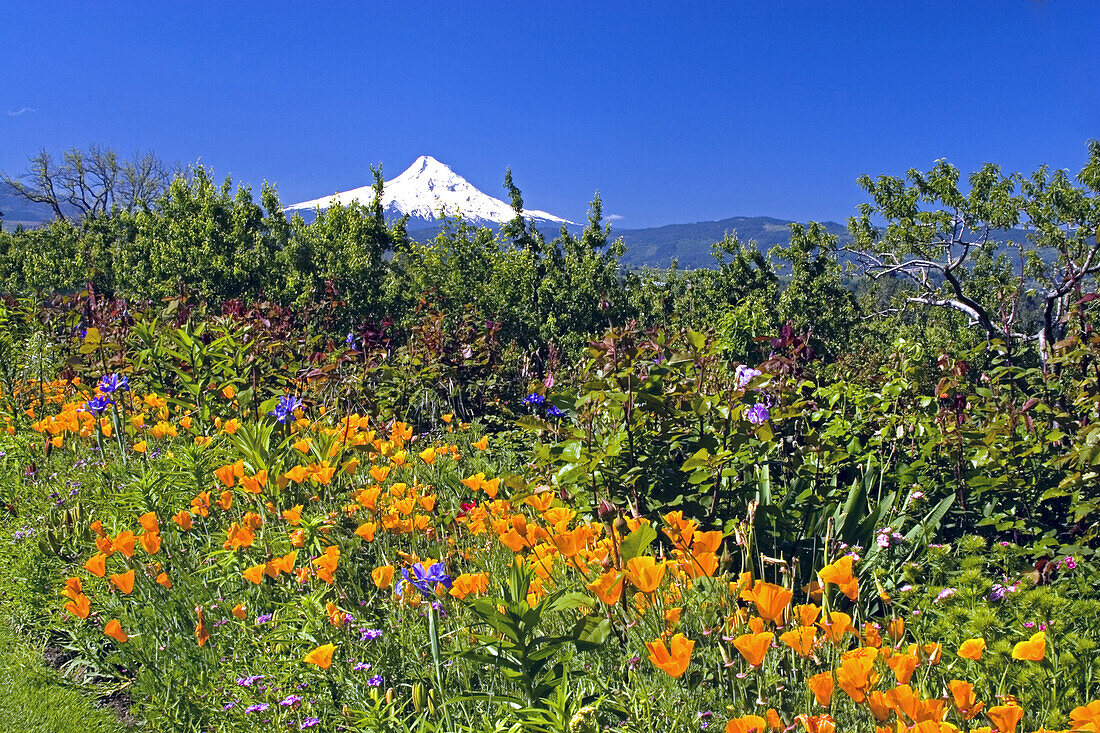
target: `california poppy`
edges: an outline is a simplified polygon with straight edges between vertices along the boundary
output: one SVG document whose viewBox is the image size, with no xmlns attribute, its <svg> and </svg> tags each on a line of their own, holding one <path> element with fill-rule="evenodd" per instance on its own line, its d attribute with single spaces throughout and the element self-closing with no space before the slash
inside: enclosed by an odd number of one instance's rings
<svg viewBox="0 0 1100 733">
<path fill-rule="evenodd" d="M 112 585 L 119 589 L 123 594 L 130 594 L 133 589 L 135 578 L 135 571 L 132 569 L 120 574 L 112 574 L 109 579 Z"/>
<path fill-rule="evenodd" d="M 853 573 L 852 567 L 855 559 L 849 555 L 840 558 L 819 570 L 818 574 L 824 584 L 831 583 L 837 585 L 848 598 L 853 601 L 858 599 L 858 583 Z"/>
<path fill-rule="evenodd" d="M 215 470 L 215 475 L 226 488 L 233 488 L 235 484 L 235 474 L 233 464 L 224 465 Z"/>
<path fill-rule="evenodd" d="M 190 513 L 184 510 L 181 510 L 174 515 L 173 516 L 173 520 L 179 527 L 182 531 L 189 531 L 193 525 L 192 519 Z"/>
<path fill-rule="evenodd" d="M 209 635 L 206 629 L 204 621 L 204 610 L 202 606 L 198 606 L 195 610 L 197 617 L 197 622 L 195 630 L 195 634 L 197 642 L 200 647 L 204 646 L 209 639 Z"/>
<path fill-rule="evenodd" d="M 783 633 L 780 637 L 780 641 L 795 651 L 799 655 L 808 657 L 812 652 L 817 640 L 816 629 L 812 626 L 801 626 L 797 628 Z"/>
<path fill-rule="evenodd" d="M 127 635 L 122 629 L 120 623 L 117 619 L 113 619 L 108 621 L 104 629 L 105 634 L 111 637 L 120 643 L 128 642 L 129 638 Z"/>
<path fill-rule="evenodd" d="M 65 604 L 65 610 L 82 619 L 86 619 L 90 612 L 90 600 L 84 593 L 79 593 L 71 600 Z"/>
<path fill-rule="evenodd" d="M 1016 704 L 995 706 L 988 709 L 986 714 L 993 723 L 999 733 L 1014 733 L 1019 722 L 1024 716 L 1024 710 Z"/>
<path fill-rule="evenodd" d="M 487 450 L 488 436 L 486 435 L 471 444 L 475 449 L 482 451 Z"/>
<path fill-rule="evenodd" d="M 112 541 L 112 546 L 126 558 L 132 558 L 135 548 L 135 536 L 132 531 L 126 530 L 118 534 Z"/>
<path fill-rule="evenodd" d="M 105 566 L 106 556 L 101 552 L 90 557 L 85 563 L 84 568 L 94 576 L 102 578 L 105 574 Z"/>
<path fill-rule="evenodd" d="M 978 638 L 968 639 L 961 644 L 956 654 L 962 658 L 974 660 L 980 660 L 986 647 L 985 638 Z"/>
<path fill-rule="evenodd" d="M 262 582 L 265 571 L 265 564 L 259 564 L 250 567 L 241 573 L 245 579 L 254 584 L 258 584 Z"/>
<path fill-rule="evenodd" d="M 666 567 L 663 562 L 659 563 L 651 556 L 641 556 L 630 559 L 627 563 L 625 576 L 628 581 L 643 593 L 651 593 L 657 588 L 664 576 Z"/>
<path fill-rule="evenodd" d="M 915 655 L 904 653 L 895 653 L 886 660 L 888 666 L 893 670 L 896 679 L 899 684 L 908 684 L 918 663 L 918 659 Z"/>
<path fill-rule="evenodd" d="M 391 565 L 376 567 L 371 574 L 372 580 L 377 588 L 384 590 L 390 587 L 394 576 L 395 568 Z"/>
<path fill-rule="evenodd" d="M 620 599 L 624 584 L 624 579 L 622 573 L 613 568 L 605 572 L 594 581 L 587 584 L 587 588 L 596 594 L 599 599 L 606 604 L 612 606 L 616 604 Z"/>
<path fill-rule="evenodd" d="M 309 652 L 303 659 L 304 663 L 313 664 L 323 669 L 328 669 L 331 664 L 335 648 L 334 644 L 329 643 L 320 646 Z"/>
<path fill-rule="evenodd" d="M 1045 658 L 1046 642 L 1045 631 L 1039 631 L 1031 636 L 1029 640 L 1020 642 L 1015 645 L 1012 652 L 1012 658 L 1017 660 L 1032 661 L 1041 661 Z"/>
<path fill-rule="evenodd" d="M 159 532 L 159 524 L 155 512 L 147 512 L 140 516 L 138 520 L 141 527 L 147 532 Z"/>
<path fill-rule="evenodd" d="M 158 554 L 161 544 L 161 537 L 158 531 L 148 531 L 137 537 L 146 553 L 153 555 Z"/>
<path fill-rule="evenodd" d="M 299 504 L 289 509 L 282 511 L 282 516 L 287 522 L 293 526 L 300 524 L 303 506 Z"/>
<path fill-rule="evenodd" d="M 156 582 L 160 585 L 167 589 L 171 589 L 173 585 L 172 581 L 169 577 L 165 572 L 160 572 L 156 578 Z"/>
<path fill-rule="evenodd" d="M 807 684 L 819 705 L 825 707 L 829 706 L 835 686 L 832 672 L 828 671 L 811 676 L 807 681 Z"/>
<path fill-rule="evenodd" d="M 762 733 L 766 730 L 767 722 L 761 716 L 755 715 L 746 715 L 728 721 L 725 729 L 725 733 Z"/>
<path fill-rule="evenodd" d="M 649 660 L 660 669 L 673 677 L 680 677 L 686 670 L 690 663 L 691 655 L 694 645 L 694 641 L 686 638 L 683 634 L 678 633 L 672 637 L 667 648 L 661 639 L 646 643 L 649 653 Z"/>
<path fill-rule="evenodd" d="M 878 674 L 874 672 L 874 665 L 878 649 L 863 647 L 844 654 L 842 663 L 836 671 L 837 685 L 857 703 L 862 703 L 870 689 L 878 681 Z"/>
<path fill-rule="evenodd" d="M 985 704 L 977 700 L 972 683 L 956 680 L 951 680 L 948 685 L 952 695 L 956 707 L 965 720 L 970 720 L 981 711 Z"/>
<path fill-rule="evenodd" d="M 734 639 L 734 646 L 753 668 L 761 665 L 774 639 L 774 635 L 770 632 L 744 634 Z"/>
<path fill-rule="evenodd" d="M 761 618 L 774 623 L 778 626 L 782 626 L 784 613 L 793 596 L 791 591 L 781 586 L 763 581 L 757 581 L 752 591 L 754 603 Z"/>
</svg>

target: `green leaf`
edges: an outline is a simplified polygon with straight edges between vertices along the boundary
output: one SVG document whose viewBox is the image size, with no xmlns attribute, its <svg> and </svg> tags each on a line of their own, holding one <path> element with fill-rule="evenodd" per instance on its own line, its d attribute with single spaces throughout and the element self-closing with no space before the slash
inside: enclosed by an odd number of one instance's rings
<svg viewBox="0 0 1100 733">
<path fill-rule="evenodd" d="M 620 547 L 620 552 L 623 562 L 627 561 L 642 554 L 657 537 L 657 531 L 650 525 L 644 524 L 640 526 L 624 539 Z"/>
</svg>

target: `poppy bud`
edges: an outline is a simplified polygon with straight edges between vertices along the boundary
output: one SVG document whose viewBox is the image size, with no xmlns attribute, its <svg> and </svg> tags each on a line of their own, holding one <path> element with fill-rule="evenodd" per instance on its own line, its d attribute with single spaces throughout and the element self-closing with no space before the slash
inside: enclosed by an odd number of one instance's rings
<svg viewBox="0 0 1100 733">
<path fill-rule="evenodd" d="M 597 511 L 599 517 L 603 520 L 607 520 L 616 514 L 616 508 L 609 502 L 605 499 L 601 497 L 598 502 Z"/>
</svg>

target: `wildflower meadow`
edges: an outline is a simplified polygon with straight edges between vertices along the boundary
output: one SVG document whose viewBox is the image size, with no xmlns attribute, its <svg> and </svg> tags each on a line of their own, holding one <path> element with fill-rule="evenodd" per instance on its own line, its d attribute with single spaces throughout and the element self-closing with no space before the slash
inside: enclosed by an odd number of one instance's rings
<svg viewBox="0 0 1100 733">
<path fill-rule="evenodd" d="M 586 234 L 549 243 L 523 229 L 504 242 L 461 226 L 419 245 L 363 207 L 332 211 L 309 225 L 216 189 L 201 171 L 174 183 L 157 209 L 1 235 L 0 262 L 12 287 L 0 305 L 0 495 L 4 626 L 40 648 L 59 685 L 113 706 L 120 726 L 171 731 L 685 731 L 926 732 L 1100 731 L 1100 570 L 1096 557 L 1098 356 L 1091 279 L 1065 292 L 1055 341 L 995 339 L 945 309 L 868 316 L 898 293 L 848 285 L 821 229 L 793 227 L 782 278 L 729 240 L 721 267 L 700 274 L 620 273 L 596 204 Z M 1031 191 L 1020 206 L 1075 206 L 1076 228 L 1062 240 L 1064 268 L 1096 238 L 1097 188 L 1085 174 L 1076 199 Z M 990 263 L 962 280 L 994 300 L 1018 279 Z M 915 221 L 874 191 L 893 227 L 951 227 L 950 220 Z M 203 247 L 218 269 L 184 273 Z M 273 273 L 300 290 L 297 296 L 260 281 Z M 59 266 L 33 274 L 21 251 Z M 356 257 L 305 257 L 342 247 Z M 231 221 L 233 237 L 210 234 Z"/>
</svg>

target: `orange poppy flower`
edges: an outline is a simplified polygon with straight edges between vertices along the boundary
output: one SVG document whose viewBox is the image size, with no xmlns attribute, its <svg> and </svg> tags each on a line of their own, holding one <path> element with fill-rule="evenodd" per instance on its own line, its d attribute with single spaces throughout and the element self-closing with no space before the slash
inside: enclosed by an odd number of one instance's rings
<svg viewBox="0 0 1100 733">
<path fill-rule="evenodd" d="M 902 685 L 908 684 L 918 663 L 918 659 L 915 655 L 904 653 L 897 653 L 890 656 L 886 661 L 888 666 L 893 670 L 897 682 Z"/>
<path fill-rule="evenodd" d="M 618 602 L 621 596 L 624 585 L 624 579 L 622 573 L 613 568 L 600 575 L 595 581 L 588 583 L 586 587 L 598 596 L 600 601 L 612 606 Z"/>
<path fill-rule="evenodd" d="M 757 581 L 752 590 L 752 599 L 761 618 L 774 623 L 778 626 L 783 626 L 783 614 L 794 595 L 791 591 L 781 586 L 763 581 Z"/>
<path fill-rule="evenodd" d="M 147 532 L 137 537 L 146 553 L 153 555 L 158 554 L 161 544 L 161 537 L 158 531 Z"/>
<path fill-rule="evenodd" d="M 391 565 L 386 565 L 375 568 L 371 574 L 372 580 L 378 589 L 384 590 L 391 586 L 395 571 L 395 568 Z"/>
<path fill-rule="evenodd" d="M 204 623 L 204 610 L 202 606 L 198 606 L 195 610 L 197 617 L 197 622 L 195 630 L 195 634 L 198 645 L 202 647 L 210 638 Z"/>
<path fill-rule="evenodd" d="M 340 550 L 334 546 L 329 546 L 321 556 L 312 560 L 312 565 L 316 568 L 315 573 L 317 577 L 330 584 L 334 583 L 334 573 L 337 566 L 340 555 Z"/>
<path fill-rule="evenodd" d="M 126 558 L 130 558 L 134 555 L 136 536 L 131 531 L 127 530 L 119 533 L 112 541 L 112 546 Z"/>
<path fill-rule="evenodd" d="M 373 480 L 380 484 L 384 482 L 391 470 L 391 466 L 372 466 L 369 471 L 369 474 Z"/>
<path fill-rule="evenodd" d="M 823 620 L 819 624 L 825 633 L 825 638 L 830 642 L 839 644 L 848 632 L 854 630 L 851 624 L 851 616 L 842 612 L 831 612 L 827 621 Z"/>
<path fill-rule="evenodd" d="M 665 575 L 666 565 L 662 562 L 658 563 L 652 556 L 642 556 L 633 558 L 626 563 L 625 578 L 640 591 L 644 593 L 652 593 L 658 586 Z"/>
<path fill-rule="evenodd" d="M 760 633 L 750 633 L 739 636 L 733 642 L 735 647 L 753 668 L 761 665 L 775 637 L 770 631 Z"/>
<path fill-rule="evenodd" d="M 79 593 L 71 600 L 65 604 L 65 610 L 81 619 L 86 619 L 90 612 L 90 600 L 84 593 Z"/>
<path fill-rule="evenodd" d="M 899 617 L 894 617 L 889 623 L 887 627 L 887 634 L 893 641 L 898 642 L 903 638 L 905 629 L 905 620 Z"/>
<path fill-rule="evenodd" d="M 807 684 L 814 696 L 818 704 L 823 707 L 828 707 L 830 703 L 835 686 L 832 672 L 827 671 L 814 675 L 807 680 Z"/>
<path fill-rule="evenodd" d="M 978 638 L 968 639 L 961 644 L 956 654 L 961 658 L 976 660 L 980 660 L 986 647 L 985 638 Z"/>
<path fill-rule="evenodd" d="M 106 534 L 102 526 L 102 523 L 98 520 L 94 520 L 90 525 L 90 529 L 99 537 L 106 537 Z"/>
<path fill-rule="evenodd" d="M 173 516 L 173 520 L 179 527 L 182 531 L 189 531 L 193 525 L 192 519 L 190 513 L 184 510 L 181 510 L 174 515 Z"/>
<path fill-rule="evenodd" d="M 203 491 L 191 501 L 192 513 L 196 514 L 201 517 L 207 517 L 209 512 L 210 502 L 209 492 Z"/>
<path fill-rule="evenodd" d="M 299 484 L 304 482 L 310 477 L 310 472 L 306 467 L 298 465 L 283 474 L 289 480 Z"/>
<path fill-rule="evenodd" d="M 863 635 L 864 645 L 877 648 L 882 646 L 882 640 L 878 625 L 870 622 L 865 622 L 863 626 Z"/>
<path fill-rule="evenodd" d="M 83 592 L 82 587 L 82 581 L 80 577 L 71 577 L 66 580 L 65 587 L 61 592 L 61 595 L 70 599 L 75 599 L 75 597 Z"/>
<path fill-rule="evenodd" d="M 725 728 L 725 733 L 764 733 L 767 727 L 767 722 L 763 717 L 756 715 L 748 715 L 729 720 Z"/>
<path fill-rule="evenodd" d="M 242 572 L 242 575 L 245 579 L 254 584 L 258 584 L 262 582 L 265 571 L 266 564 L 259 564 L 250 567 Z"/>
<path fill-rule="evenodd" d="M 555 547 L 563 557 L 570 558 L 576 555 L 585 548 L 588 538 L 588 531 L 586 527 L 580 526 L 571 531 L 558 533 L 552 536 L 551 539 Z"/>
<path fill-rule="evenodd" d="M 987 717 L 993 722 L 995 727 L 999 733 L 1014 733 L 1018 724 L 1024 716 L 1024 711 L 1020 706 L 1013 704 L 1008 705 L 990 707 L 986 713 Z"/>
<path fill-rule="evenodd" d="M 343 628 L 345 621 L 345 613 L 336 604 L 329 600 L 326 604 L 326 610 L 331 624 L 339 628 Z"/>
<path fill-rule="evenodd" d="M 219 499 L 214 504 L 226 512 L 230 509 L 233 503 L 233 494 L 228 489 L 221 492 Z"/>
<path fill-rule="evenodd" d="M 147 532 L 159 532 L 159 524 L 155 512 L 147 512 L 140 516 L 138 521 L 141 527 Z"/>
<path fill-rule="evenodd" d="M 224 465 L 214 471 L 216 476 L 226 488 L 233 488 L 235 484 L 235 474 L 233 464 Z"/>
<path fill-rule="evenodd" d="M 242 477 L 241 482 L 242 488 L 247 492 L 255 494 L 261 493 L 263 488 L 266 484 L 268 474 L 266 470 L 262 470 L 253 476 L 248 476 Z"/>
<path fill-rule="evenodd" d="M 686 670 L 690 663 L 691 655 L 694 645 L 694 641 L 686 638 L 683 634 L 678 633 L 671 638 L 668 649 L 661 639 L 646 643 L 649 653 L 649 659 L 657 667 L 673 677 L 680 677 Z"/>
<path fill-rule="evenodd" d="M 958 680 L 951 680 L 948 685 L 956 707 L 965 720 L 970 720 L 982 710 L 984 703 L 978 701 L 974 692 L 973 684 Z"/>
<path fill-rule="evenodd" d="M 100 552 L 89 558 L 84 565 L 85 569 L 94 576 L 102 578 L 105 574 L 105 567 L 106 555 Z"/>
<path fill-rule="evenodd" d="M 817 641 L 816 630 L 813 626 L 802 626 L 784 633 L 780 637 L 780 641 L 792 649 L 798 654 L 806 657 L 810 656 Z"/>
<path fill-rule="evenodd" d="M 844 556 L 822 568 L 818 573 L 823 583 L 831 583 L 836 585 L 849 599 L 854 601 L 858 599 L 858 583 L 853 573 L 854 558 L 850 556 Z"/>
<path fill-rule="evenodd" d="M 796 721 L 802 724 L 805 733 L 835 733 L 836 729 L 836 724 L 830 715 L 826 714 L 815 716 L 810 716 L 804 714 L 796 717 Z"/>
<path fill-rule="evenodd" d="M 290 525 L 295 526 L 300 524 L 303 507 L 302 505 L 297 505 L 289 509 L 282 511 L 282 516 Z"/>
<path fill-rule="evenodd" d="M 334 644 L 329 643 L 320 646 L 309 652 L 303 659 L 304 663 L 313 664 L 323 669 L 328 669 L 331 664 L 335 648 Z"/>
<path fill-rule="evenodd" d="M 488 439 L 487 435 L 470 444 L 479 451 L 483 451 L 487 449 Z"/>
<path fill-rule="evenodd" d="M 800 625 L 805 626 L 811 626 L 817 623 L 821 610 L 818 606 L 812 603 L 798 605 L 794 609 L 795 616 L 796 614 Z"/>
<path fill-rule="evenodd" d="M 452 596 L 463 599 L 468 595 L 486 593 L 488 586 L 488 576 L 484 573 L 478 573 L 474 574 L 462 573 L 454 579 L 452 587 L 449 592 Z"/>
<path fill-rule="evenodd" d="M 861 704 L 866 699 L 866 695 L 878 680 L 878 674 L 874 672 L 874 663 L 877 656 L 877 649 L 863 647 L 844 654 L 842 658 L 842 663 L 836 671 L 836 679 L 838 686 L 856 702 Z"/>
<path fill-rule="evenodd" d="M 238 619 L 244 621 L 247 615 L 247 610 L 244 604 L 237 604 L 232 610 L 232 614 Z"/>
<path fill-rule="evenodd" d="M 1075 708 L 1070 712 L 1070 717 L 1073 729 L 1100 731 L 1100 700 L 1096 700 L 1086 705 Z"/>
<path fill-rule="evenodd" d="M 128 642 L 129 638 L 127 635 L 122 629 L 120 623 L 117 619 L 113 619 L 108 621 L 104 629 L 105 634 L 111 637 L 120 643 Z"/>
<path fill-rule="evenodd" d="M 1045 631 L 1039 631 L 1031 636 L 1029 640 L 1020 642 L 1015 645 L 1012 652 L 1012 658 L 1017 660 L 1032 661 L 1041 661 L 1045 658 L 1046 642 Z"/>
<path fill-rule="evenodd" d="M 156 582 L 162 586 L 167 589 L 171 589 L 173 585 L 172 581 L 169 577 L 165 572 L 160 572 L 156 578 Z"/>
<path fill-rule="evenodd" d="M 120 574 L 112 574 L 109 579 L 111 583 L 123 593 L 128 595 L 132 592 L 135 579 L 135 571 L 132 569 Z"/>
</svg>

